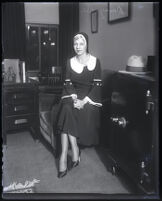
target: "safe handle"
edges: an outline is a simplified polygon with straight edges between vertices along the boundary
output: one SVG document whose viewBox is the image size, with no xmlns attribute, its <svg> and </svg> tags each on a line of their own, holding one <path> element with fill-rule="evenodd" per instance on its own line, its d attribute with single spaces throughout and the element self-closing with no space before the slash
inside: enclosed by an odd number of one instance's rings
<svg viewBox="0 0 162 201">
<path fill-rule="evenodd" d="M 128 122 L 128 119 L 127 121 L 125 117 L 112 117 L 110 118 L 112 122 L 117 124 L 119 126 L 123 128 L 125 128 L 127 126 Z"/>
</svg>

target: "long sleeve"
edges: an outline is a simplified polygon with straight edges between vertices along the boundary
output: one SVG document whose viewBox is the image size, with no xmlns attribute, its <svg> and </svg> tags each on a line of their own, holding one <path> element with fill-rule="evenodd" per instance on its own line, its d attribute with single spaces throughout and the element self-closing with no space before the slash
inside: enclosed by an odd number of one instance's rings
<svg viewBox="0 0 162 201">
<path fill-rule="evenodd" d="M 75 89 L 71 80 L 70 66 L 70 62 L 68 59 L 66 69 L 66 73 L 64 82 L 62 95 L 62 99 L 65 98 L 70 98 L 68 97 L 77 98 L 76 90 Z"/>
<path fill-rule="evenodd" d="M 101 72 L 100 62 L 97 58 L 96 65 L 96 67 L 95 67 L 93 80 L 92 87 L 88 94 L 87 94 L 86 98 L 89 103 L 99 107 L 102 106 L 101 95 L 101 85 L 102 87 Z"/>
</svg>

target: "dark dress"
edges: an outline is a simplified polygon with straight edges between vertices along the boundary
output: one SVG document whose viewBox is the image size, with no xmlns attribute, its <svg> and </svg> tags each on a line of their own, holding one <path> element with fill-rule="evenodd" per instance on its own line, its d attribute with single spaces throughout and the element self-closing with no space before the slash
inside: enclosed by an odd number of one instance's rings
<svg viewBox="0 0 162 201">
<path fill-rule="evenodd" d="M 66 76 L 64 84 L 61 102 L 58 121 L 57 125 L 60 131 L 59 133 L 64 133 L 69 134 L 76 137 L 79 144 L 87 146 L 93 145 L 97 145 L 99 143 L 99 139 L 100 119 L 100 106 L 102 106 L 101 101 L 101 96 L 100 92 L 101 84 L 101 73 L 100 62 L 96 57 L 96 62 L 94 70 L 88 70 L 87 66 L 84 67 L 82 72 L 80 73 L 75 72 L 71 67 L 70 60 L 68 60 L 66 68 Z M 86 103 L 83 109 L 74 108 L 72 99 L 71 94 L 77 94 L 77 99 L 82 99 L 87 96 L 91 99 L 91 103 Z"/>
</svg>

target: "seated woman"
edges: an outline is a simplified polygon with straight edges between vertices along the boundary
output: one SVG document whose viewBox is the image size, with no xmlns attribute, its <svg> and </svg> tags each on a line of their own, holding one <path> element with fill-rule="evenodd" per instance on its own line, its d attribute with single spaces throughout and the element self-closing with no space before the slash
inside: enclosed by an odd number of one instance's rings
<svg viewBox="0 0 162 201">
<path fill-rule="evenodd" d="M 88 51 L 88 38 L 87 34 L 83 33 L 78 33 L 74 36 L 73 45 L 76 56 L 72 57 L 67 63 L 66 70 L 66 75 L 62 97 L 61 104 L 58 121 L 58 126 L 60 130 L 61 138 L 61 155 L 59 161 L 59 168 L 58 177 L 61 178 L 67 174 L 67 161 L 68 145 L 69 141 L 71 146 L 72 152 L 72 167 L 76 167 L 80 161 L 80 150 L 78 144 L 86 146 L 95 145 L 99 144 L 99 140 L 100 116 L 100 107 L 102 106 L 101 101 L 100 89 L 101 87 L 101 71 L 99 59 L 91 55 Z"/>
</svg>

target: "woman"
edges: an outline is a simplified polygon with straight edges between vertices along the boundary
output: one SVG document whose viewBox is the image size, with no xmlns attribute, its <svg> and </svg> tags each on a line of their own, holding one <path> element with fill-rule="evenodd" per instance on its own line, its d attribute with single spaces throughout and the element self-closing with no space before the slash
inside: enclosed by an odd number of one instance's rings
<svg viewBox="0 0 162 201">
<path fill-rule="evenodd" d="M 58 125 L 61 132 L 61 154 L 59 162 L 59 170 L 58 177 L 61 178 L 67 174 L 67 160 L 68 146 L 68 142 L 70 142 L 72 153 L 72 168 L 77 166 L 80 161 L 80 150 L 77 144 L 88 146 L 93 145 L 97 145 L 99 140 L 98 137 L 100 123 L 99 111 L 99 107 L 102 107 L 100 94 L 101 82 L 101 70 L 99 60 L 88 52 L 88 36 L 84 33 L 77 33 L 74 37 L 73 41 L 73 45 L 76 56 L 73 57 L 67 62 L 66 73 L 63 92 L 61 102 L 61 109 L 59 114 Z"/>
</svg>

